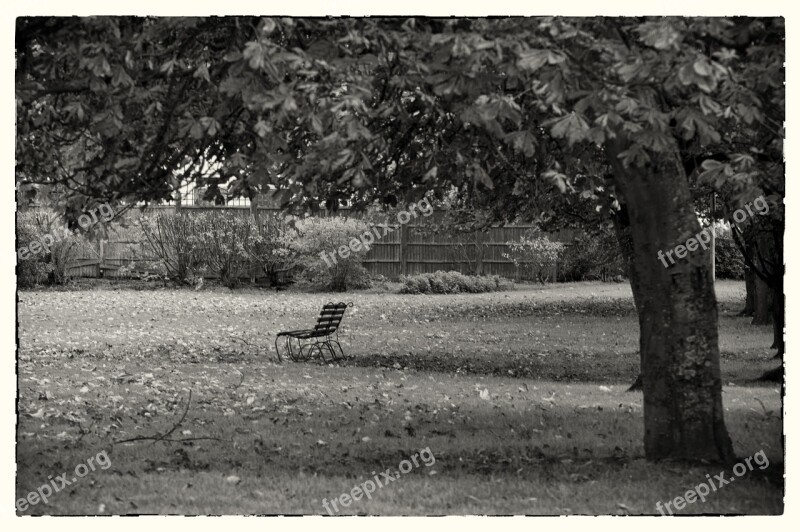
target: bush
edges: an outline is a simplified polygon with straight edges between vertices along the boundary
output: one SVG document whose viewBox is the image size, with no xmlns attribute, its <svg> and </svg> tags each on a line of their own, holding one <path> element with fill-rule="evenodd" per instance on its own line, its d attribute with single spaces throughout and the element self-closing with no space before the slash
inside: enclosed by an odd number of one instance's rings
<svg viewBox="0 0 800 532">
<path fill-rule="evenodd" d="M 243 216 L 233 212 L 217 211 L 212 211 L 199 214 L 195 219 L 195 233 L 189 241 L 201 256 L 203 264 L 211 271 L 217 274 L 221 283 L 229 288 L 233 288 L 238 285 L 240 275 L 249 255 L 248 249 L 251 244 L 251 233 L 255 231 L 255 225 L 251 216 Z"/>
<path fill-rule="evenodd" d="M 253 225 L 246 248 L 249 257 L 260 266 L 266 275 L 270 284 L 274 286 L 279 284 L 280 275 L 289 271 L 296 265 L 295 254 L 292 250 L 292 245 L 297 237 L 297 232 L 284 218 L 276 216 L 266 216 Z"/>
<path fill-rule="evenodd" d="M 590 280 L 605 280 L 609 278 L 625 277 L 627 273 L 625 264 L 615 235 L 608 233 L 600 235 L 594 235 L 582 234 L 576 237 L 570 245 L 566 246 L 560 258 L 558 272 L 558 280 L 566 282 Z"/>
<path fill-rule="evenodd" d="M 431 273 L 425 273 L 401 277 L 402 287 L 399 293 L 408 294 L 447 294 L 470 293 L 481 293 L 507 290 L 512 286 L 510 282 L 498 276 L 468 276 L 455 271 L 446 272 L 442 271 Z"/>
<path fill-rule="evenodd" d="M 539 236 L 535 231 L 523 236 L 519 240 L 506 242 L 509 252 L 502 254 L 504 258 L 511 259 L 515 266 L 518 278 L 536 280 L 543 284 L 550 279 L 551 273 L 564 249 L 564 245 L 559 242 L 552 242 L 545 236 Z"/>
<path fill-rule="evenodd" d="M 370 231 L 370 227 L 363 221 L 342 217 L 329 217 L 325 218 L 306 218 L 295 223 L 296 235 L 289 248 L 302 268 L 301 279 L 307 284 L 316 289 L 335 291 L 344 291 L 355 288 L 367 288 L 371 285 L 368 273 L 361 263 L 368 250 L 351 251 L 348 257 L 344 258 L 335 251 L 342 246 L 348 246 L 352 239 L 357 239 L 366 232 Z M 327 262 L 322 256 L 323 252 L 329 257 Z"/>
<path fill-rule="evenodd" d="M 58 285 L 66 283 L 68 279 L 67 264 L 76 258 L 79 247 L 83 242 L 83 238 L 69 231 L 62 218 L 53 211 L 38 210 L 18 213 L 17 218 L 17 231 L 18 249 L 28 248 L 33 242 L 39 242 L 42 249 L 39 253 L 30 253 L 24 260 L 19 256 L 17 273 L 19 287 L 31 287 L 42 284 L 49 284 Z"/>
<path fill-rule="evenodd" d="M 401 289 L 400 293 L 415 294 L 425 294 L 432 293 L 431 282 L 430 284 L 429 274 L 421 274 L 417 275 L 401 277 L 401 281 L 404 285 Z"/>
<path fill-rule="evenodd" d="M 195 219 L 192 215 L 177 213 L 164 213 L 151 217 L 141 217 L 138 224 L 147 241 L 143 243 L 146 251 L 157 257 L 156 264 L 165 276 L 176 282 L 186 284 L 202 269 L 202 255 L 195 238 Z"/>
</svg>

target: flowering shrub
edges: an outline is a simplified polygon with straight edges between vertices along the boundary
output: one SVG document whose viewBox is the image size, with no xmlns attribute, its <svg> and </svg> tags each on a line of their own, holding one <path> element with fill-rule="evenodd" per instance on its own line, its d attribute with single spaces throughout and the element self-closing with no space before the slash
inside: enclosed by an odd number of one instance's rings
<svg viewBox="0 0 800 532">
<path fill-rule="evenodd" d="M 357 238 L 371 228 L 361 220 L 336 216 L 324 218 L 305 218 L 295 223 L 296 235 L 290 246 L 291 251 L 296 255 L 298 263 L 303 267 L 302 279 L 312 287 L 334 291 L 345 291 L 351 288 L 365 288 L 370 286 L 368 273 L 361 263 L 368 250 L 362 249 L 356 252 L 351 251 L 348 257 L 344 258 L 336 253 L 335 262 L 330 265 L 322 258 L 321 253 L 330 254 L 342 246 L 347 246 L 352 239 Z"/>
<path fill-rule="evenodd" d="M 537 280 L 542 284 L 549 280 L 551 271 L 557 262 L 565 247 L 562 243 L 550 241 L 547 237 L 532 234 L 522 236 L 518 241 L 510 241 L 506 243 L 509 249 L 509 253 L 504 253 L 503 257 L 512 260 L 516 268 L 518 277 Z"/>
<path fill-rule="evenodd" d="M 402 287 L 399 293 L 408 294 L 446 294 L 469 293 L 480 293 L 506 290 L 511 287 L 511 283 L 499 276 L 468 276 L 456 271 L 445 272 L 439 271 L 432 273 L 425 273 L 401 277 Z"/>
</svg>

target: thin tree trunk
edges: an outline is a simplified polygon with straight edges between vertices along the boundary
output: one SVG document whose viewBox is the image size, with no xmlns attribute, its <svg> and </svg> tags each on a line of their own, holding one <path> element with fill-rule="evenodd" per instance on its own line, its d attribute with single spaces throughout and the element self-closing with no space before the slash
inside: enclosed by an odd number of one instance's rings
<svg viewBox="0 0 800 532">
<path fill-rule="evenodd" d="M 630 141 L 620 135 L 606 145 L 616 184 L 627 206 L 633 245 L 633 262 L 636 279 L 632 284 L 639 316 L 645 429 L 644 444 L 646 457 L 653 460 L 666 459 L 703 460 L 729 462 L 734 459 L 732 443 L 725 426 L 722 406 L 718 340 L 718 323 L 716 299 L 711 275 L 709 252 L 697 249 L 667 268 L 659 259 L 658 251 L 669 252 L 700 231 L 685 173 L 675 158 L 667 157 L 644 168 L 626 168 L 617 156 L 630 146 Z"/>
</svg>

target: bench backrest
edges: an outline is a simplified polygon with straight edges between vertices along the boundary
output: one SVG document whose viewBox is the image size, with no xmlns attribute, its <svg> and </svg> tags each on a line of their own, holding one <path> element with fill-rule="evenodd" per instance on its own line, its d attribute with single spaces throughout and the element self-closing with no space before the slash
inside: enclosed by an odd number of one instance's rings
<svg viewBox="0 0 800 532">
<path fill-rule="evenodd" d="M 348 305 L 342 301 L 338 303 L 329 303 L 324 305 L 313 331 L 318 333 L 331 334 L 337 330 L 343 318 L 344 313 Z"/>
</svg>

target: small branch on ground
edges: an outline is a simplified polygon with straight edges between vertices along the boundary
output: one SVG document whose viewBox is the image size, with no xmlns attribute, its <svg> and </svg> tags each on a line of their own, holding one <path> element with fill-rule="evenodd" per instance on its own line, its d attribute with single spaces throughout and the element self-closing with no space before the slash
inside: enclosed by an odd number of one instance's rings
<svg viewBox="0 0 800 532">
<path fill-rule="evenodd" d="M 198 437 L 174 439 L 167 438 L 179 428 L 187 416 L 191 404 L 192 392 L 190 389 L 186 406 L 179 420 L 174 424 L 170 430 L 162 434 L 156 434 L 152 436 L 138 436 L 131 438 L 115 441 L 115 444 L 139 441 L 153 441 L 153 443 L 160 441 L 181 442 L 199 440 L 209 440 L 224 441 L 218 438 L 208 437 Z"/>
<path fill-rule="evenodd" d="M 243 338 L 236 336 L 230 336 L 231 339 L 240 341 L 248 345 L 249 346 L 258 348 L 256 347 L 259 347 L 251 343 Z"/>
</svg>

